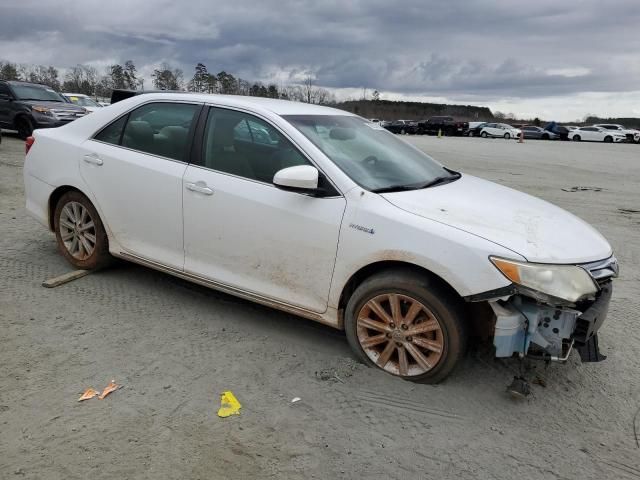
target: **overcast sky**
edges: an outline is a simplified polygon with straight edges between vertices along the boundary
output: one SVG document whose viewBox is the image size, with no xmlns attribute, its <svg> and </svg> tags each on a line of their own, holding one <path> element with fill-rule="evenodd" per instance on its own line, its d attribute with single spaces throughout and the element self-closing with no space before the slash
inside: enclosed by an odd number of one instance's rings
<svg viewBox="0 0 640 480">
<path fill-rule="evenodd" d="M 314 0 L 194 0 L 190 1 L 100 0 L 0 0 L 0 59 L 21 63 L 50 64 L 62 68 L 81 63 L 96 65 L 101 72 L 106 65 L 131 59 L 147 78 L 154 67 L 164 61 L 183 69 L 188 79 L 196 62 L 203 62 L 211 72 L 227 71 L 246 79 L 283 84 L 296 82 L 310 73 L 319 85 L 334 89 L 339 97 L 361 97 L 363 88 L 380 90 L 384 99 L 413 99 L 485 105 L 504 112 L 570 121 L 590 113 L 606 116 L 640 116 L 640 0 L 538 0 L 532 1 L 494 0 Z"/>
</svg>

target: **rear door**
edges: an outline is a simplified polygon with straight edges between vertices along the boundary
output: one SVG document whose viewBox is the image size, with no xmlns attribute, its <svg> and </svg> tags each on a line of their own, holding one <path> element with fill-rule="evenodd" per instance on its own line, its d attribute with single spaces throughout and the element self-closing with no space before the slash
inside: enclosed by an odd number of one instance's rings
<svg viewBox="0 0 640 480">
<path fill-rule="evenodd" d="M 83 156 L 80 160 L 80 169 L 82 176 L 90 188 L 102 217 L 125 254 L 129 254 L 182 270 L 184 263 L 182 216 L 182 178 L 185 172 L 196 119 L 203 105 L 198 104 L 174 102 L 152 102 L 140 106 L 103 129 L 92 139 L 85 142 Z"/>
<path fill-rule="evenodd" d="M 186 170 L 183 186 L 184 210 L 185 272 L 209 279 L 226 287 L 316 312 L 324 312 L 327 307 L 329 289 L 336 256 L 340 227 L 346 201 L 338 192 L 325 199 L 279 189 L 273 185 L 273 175 L 282 168 L 312 163 L 281 131 L 263 119 L 243 112 L 220 108 L 211 108 L 203 132 L 202 152 Z"/>
</svg>

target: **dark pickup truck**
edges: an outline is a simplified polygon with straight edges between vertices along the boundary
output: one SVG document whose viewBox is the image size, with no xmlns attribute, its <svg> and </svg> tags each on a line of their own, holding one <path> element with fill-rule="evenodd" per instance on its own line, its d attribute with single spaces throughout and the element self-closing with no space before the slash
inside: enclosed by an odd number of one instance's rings
<svg viewBox="0 0 640 480">
<path fill-rule="evenodd" d="M 440 131 L 442 135 L 451 136 L 461 136 L 468 130 L 469 126 L 468 122 L 462 122 L 454 120 L 454 118 L 450 116 L 437 116 L 418 122 L 419 133 L 424 134 L 437 135 Z"/>
</svg>

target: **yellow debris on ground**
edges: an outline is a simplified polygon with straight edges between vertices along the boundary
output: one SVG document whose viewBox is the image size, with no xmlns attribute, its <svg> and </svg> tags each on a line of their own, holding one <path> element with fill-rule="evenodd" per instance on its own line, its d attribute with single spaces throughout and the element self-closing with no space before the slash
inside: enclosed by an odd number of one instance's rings
<svg viewBox="0 0 640 480">
<path fill-rule="evenodd" d="M 222 418 L 228 417 L 232 415 L 239 415 L 241 406 L 240 402 L 239 402 L 231 391 L 226 391 L 221 394 L 221 406 L 218 411 L 218 416 Z"/>
</svg>

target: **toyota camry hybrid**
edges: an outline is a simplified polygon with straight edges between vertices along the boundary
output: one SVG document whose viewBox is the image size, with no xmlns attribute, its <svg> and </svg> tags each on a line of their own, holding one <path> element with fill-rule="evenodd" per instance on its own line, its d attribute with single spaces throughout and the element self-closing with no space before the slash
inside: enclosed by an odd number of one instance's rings
<svg viewBox="0 0 640 480">
<path fill-rule="evenodd" d="M 515 356 L 564 361 L 575 347 L 584 362 L 601 360 L 596 336 L 606 316 L 618 267 L 609 243 L 589 224 L 552 204 L 508 188 L 447 168 L 376 124 L 342 110 L 300 103 L 260 98 L 180 93 L 150 93 L 128 98 L 57 129 L 38 130 L 28 139 L 24 175 L 28 212 L 54 232 L 61 252 L 76 269 L 103 268 L 114 256 L 345 330 L 349 344 L 360 359 L 393 375 L 413 380 L 440 382 L 454 369 L 470 343 L 492 338 L 497 358 Z"/>
</svg>

